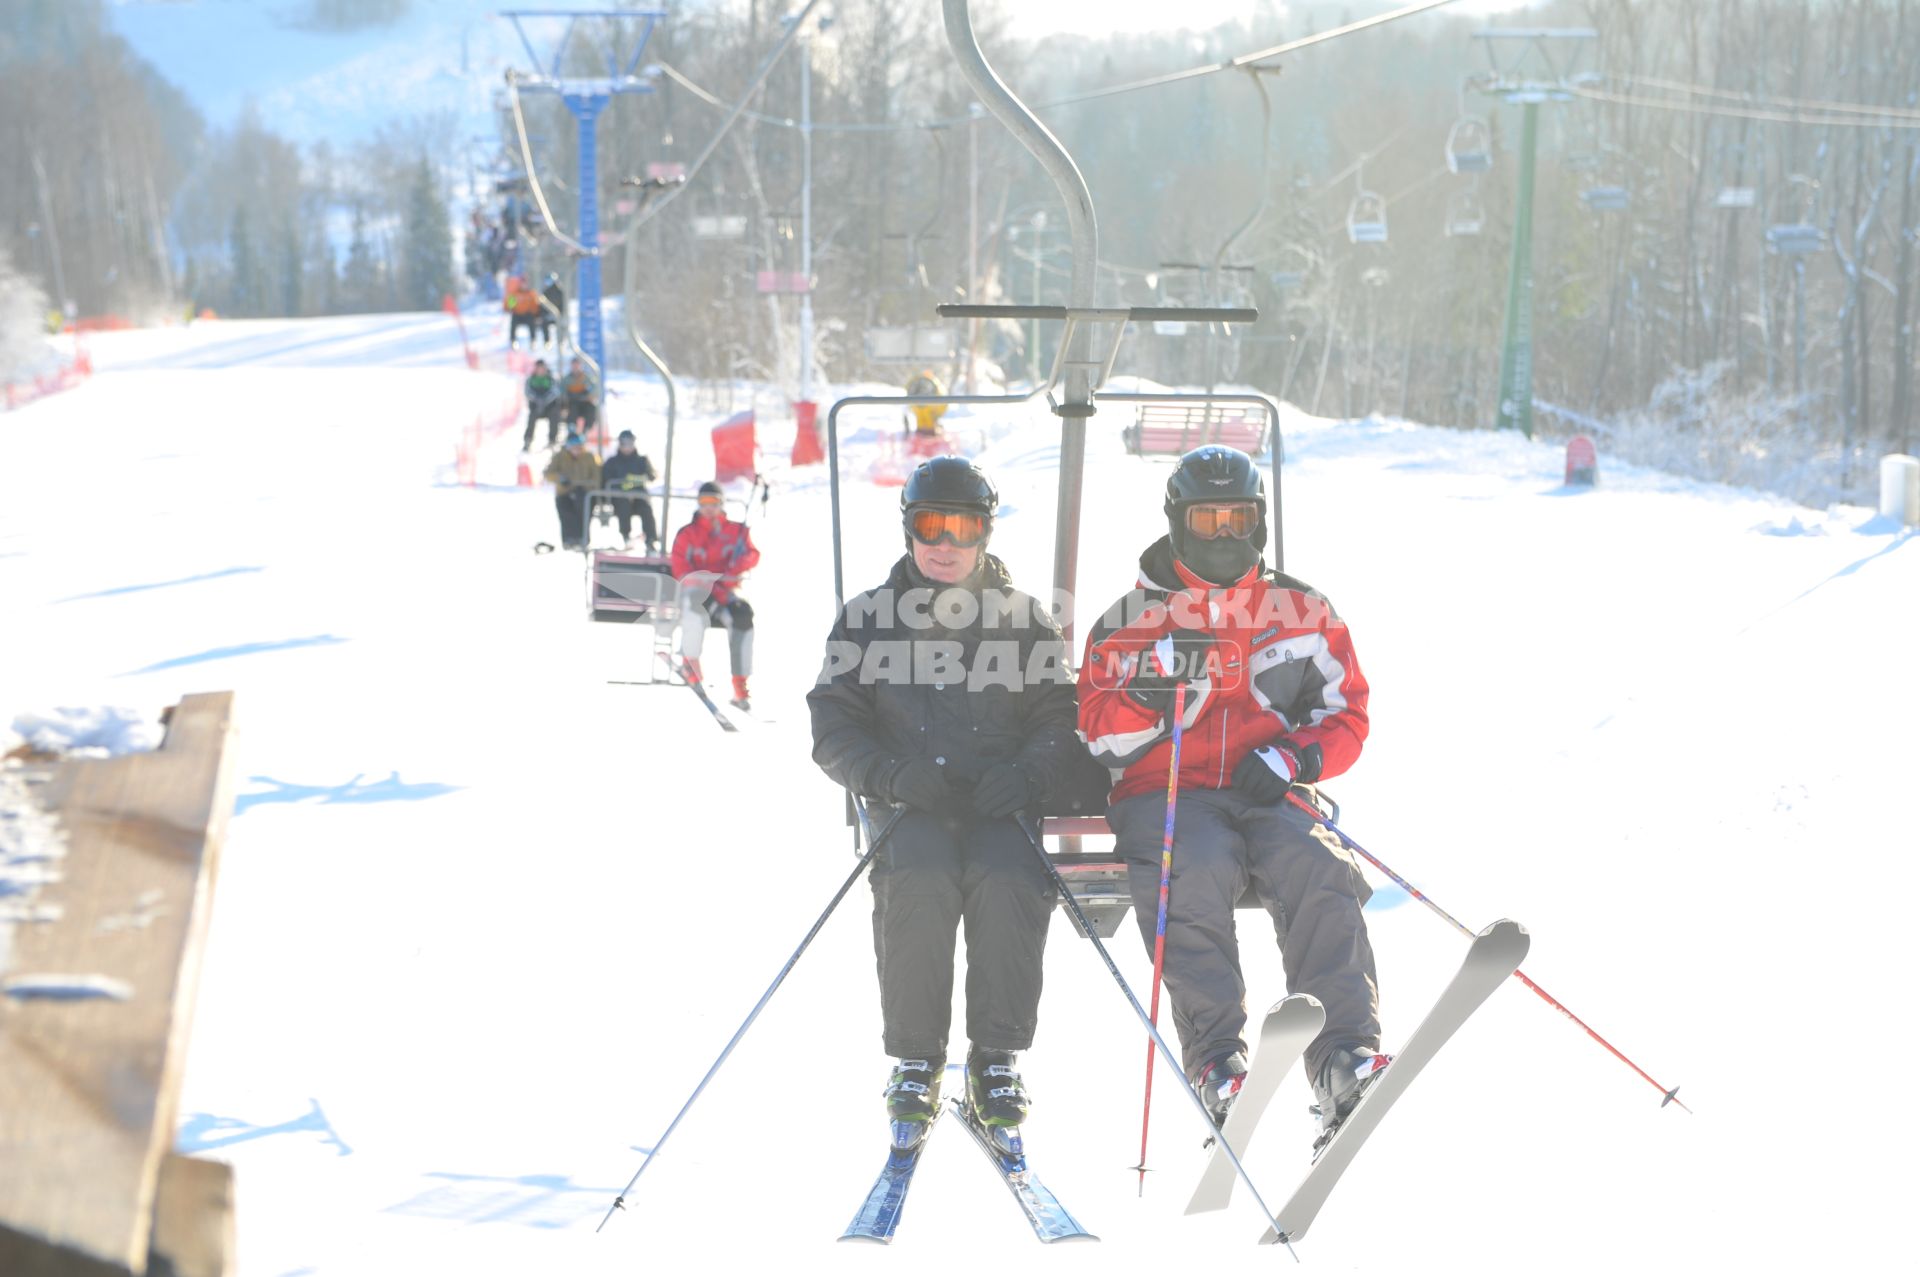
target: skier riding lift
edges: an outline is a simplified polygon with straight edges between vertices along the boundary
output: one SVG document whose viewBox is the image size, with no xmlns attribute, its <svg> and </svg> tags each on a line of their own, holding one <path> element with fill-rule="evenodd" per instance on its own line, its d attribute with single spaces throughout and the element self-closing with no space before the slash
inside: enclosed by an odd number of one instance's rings
<svg viewBox="0 0 1920 1277">
<path fill-rule="evenodd" d="M 1168 902 L 1164 973 L 1186 1068 L 1218 1123 L 1223 1121 L 1247 1073 L 1245 988 L 1232 913 L 1248 884 L 1275 922 L 1289 992 L 1311 994 L 1325 1006 L 1325 1026 L 1304 1055 L 1324 1139 L 1389 1061 L 1381 1052 L 1375 967 L 1362 907 L 1371 892 L 1350 852 L 1290 798 L 1291 787 L 1338 775 L 1356 762 L 1368 730 L 1368 690 L 1347 629 L 1324 596 L 1296 578 L 1266 570 L 1267 502 L 1262 476 L 1248 455 L 1227 447 L 1207 446 L 1184 455 L 1168 480 L 1164 506 L 1170 532 L 1142 552 L 1137 586 L 1093 627 L 1080 676 L 1080 733 L 1098 761 L 1119 772 L 1108 810 L 1149 954 L 1154 948 L 1173 708 L 1177 686 L 1186 685 L 1172 864 L 1177 881 Z"/>
<path fill-rule="evenodd" d="M 596 390 L 593 378 L 579 358 L 570 360 L 568 371 L 560 387 L 566 396 L 565 412 L 567 420 L 572 428 L 584 434 L 593 431 L 597 419 Z"/>
<path fill-rule="evenodd" d="M 630 497 L 613 498 L 611 502 L 626 549 L 632 549 L 632 520 L 636 512 L 640 517 L 646 552 L 652 554 L 659 550 L 659 535 L 646 485 L 656 477 L 649 458 L 637 452 L 635 436 L 631 430 L 623 430 L 618 436 L 616 453 L 605 460 L 601 473 L 600 488 L 631 493 Z"/>
<path fill-rule="evenodd" d="M 850 600 L 830 634 L 822 674 L 808 696 L 816 761 L 831 778 L 889 814 L 871 872 L 884 1050 L 896 1058 L 885 1094 L 896 1147 L 915 1148 L 937 1113 L 948 1043 L 956 932 L 964 919 L 967 954 L 967 1108 L 1007 1148 L 1030 1105 L 1015 1059 L 1034 1039 L 1042 980 L 1042 955 L 1054 899 L 1052 883 L 1015 815 L 1035 812 L 1081 758 L 1074 732 L 1074 694 L 1061 633 L 1042 604 L 1014 588 L 1004 563 L 986 551 L 999 499 L 993 483 L 965 457 L 944 456 L 922 463 L 909 477 L 901 498 L 906 548 L 883 585 Z"/>
<path fill-rule="evenodd" d="M 531 450 L 537 422 L 544 417 L 548 424 L 547 446 L 551 448 L 556 444 L 563 413 L 563 398 L 558 385 L 543 359 L 537 359 L 524 383 L 523 390 L 528 409 L 527 423 L 523 441 L 523 452 Z"/>
<path fill-rule="evenodd" d="M 754 545 L 747 525 L 727 518 L 721 486 L 709 480 L 698 488 L 698 513 L 676 534 L 671 551 L 671 568 L 682 589 L 682 652 L 684 675 L 690 683 L 703 683 L 701 657 L 708 624 L 717 622 L 727 628 L 733 691 L 731 703 L 745 712 L 751 710 L 748 683 L 752 670 L 754 612 L 750 604 L 736 592 L 742 576 L 757 564 L 761 554 Z"/>
</svg>

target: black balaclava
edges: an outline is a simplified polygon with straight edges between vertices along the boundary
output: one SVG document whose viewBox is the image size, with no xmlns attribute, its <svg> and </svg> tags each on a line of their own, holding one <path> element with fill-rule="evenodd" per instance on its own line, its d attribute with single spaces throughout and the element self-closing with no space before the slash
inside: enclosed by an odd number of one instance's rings
<svg viewBox="0 0 1920 1277">
<path fill-rule="evenodd" d="M 1191 571 L 1210 583 L 1222 586 L 1230 585 L 1239 580 L 1260 561 L 1261 534 L 1245 539 L 1224 536 L 1213 540 L 1204 540 L 1190 535 L 1186 529 L 1184 508 L 1175 510 L 1177 521 L 1171 531 L 1171 542 L 1176 558 Z"/>
</svg>

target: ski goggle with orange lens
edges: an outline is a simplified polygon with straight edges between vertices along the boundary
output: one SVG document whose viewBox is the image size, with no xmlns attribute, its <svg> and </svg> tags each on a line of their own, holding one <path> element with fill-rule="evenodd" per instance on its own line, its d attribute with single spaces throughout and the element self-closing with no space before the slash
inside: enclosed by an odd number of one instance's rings
<svg viewBox="0 0 1920 1277">
<path fill-rule="evenodd" d="M 1222 503 L 1194 503 L 1185 508 L 1186 527 L 1191 534 L 1202 540 L 1212 540 L 1227 537 L 1244 540 L 1253 536 L 1260 521 L 1260 511 L 1256 504 L 1249 502 L 1226 502 Z"/>
<path fill-rule="evenodd" d="M 909 511 L 908 528 L 914 539 L 929 546 L 939 544 L 942 539 L 950 539 L 957 547 L 968 548 L 979 544 L 985 540 L 990 530 L 991 523 L 988 517 L 980 513 L 924 507 Z"/>
<path fill-rule="evenodd" d="M 699 507 L 708 509 L 721 507 L 724 498 L 716 495 L 700 495 L 697 499 Z"/>
</svg>

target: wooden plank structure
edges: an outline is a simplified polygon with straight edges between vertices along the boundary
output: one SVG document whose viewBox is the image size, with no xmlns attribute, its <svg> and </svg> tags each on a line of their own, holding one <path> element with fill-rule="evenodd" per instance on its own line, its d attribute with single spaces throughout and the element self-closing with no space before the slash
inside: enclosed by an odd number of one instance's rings
<svg viewBox="0 0 1920 1277">
<path fill-rule="evenodd" d="M 231 1168 L 173 1154 L 177 1106 L 220 852 L 233 803 L 232 693 L 188 695 L 169 713 L 164 744 L 155 751 L 100 760 L 32 761 L 21 771 L 33 802 L 56 818 L 65 846 L 33 902 L 32 920 L 16 923 L 0 953 L 0 1274 L 16 1277 L 170 1274 L 176 1277 L 222 1277 L 234 1268 Z"/>
</svg>

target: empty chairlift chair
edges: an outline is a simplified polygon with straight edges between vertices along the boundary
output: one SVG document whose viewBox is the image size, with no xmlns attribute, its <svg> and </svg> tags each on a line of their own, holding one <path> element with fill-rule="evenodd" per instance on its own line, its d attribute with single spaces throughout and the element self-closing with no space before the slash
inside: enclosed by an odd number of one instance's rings
<svg viewBox="0 0 1920 1277">
<path fill-rule="evenodd" d="M 1492 136 L 1488 123 L 1481 117 L 1464 115 L 1451 127 L 1446 144 L 1447 169 L 1456 174 L 1477 174 L 1490 171 L 1493 166 Z"/>
<path fill-rule="evenodd" d="M 1349 241 L 1354 244 L 1385 244 L 1388 240 L 1388 227 L 1385 201 L 1379 194 L 1362 189 L 1354 198 L 1349 208 L 1347 222 Z"/>
<path fill-rule="evenodd" d="M 1600 185 L 1584 189 L 1580 197 L 1590 210 L 1597 213 L 1625 211 L 1630 205 L 1630 194 L 1626 187 L 1618 185 Z"/>
<path fill-rule="evenodd" d="M 1445 215 L 1444 231 L 1448 237 L 1478 236 L 1484 230 L 1485 222 L 1484 205 L 1476 189 L 1469 187 L 1451 193 Z"/>
</svg>

